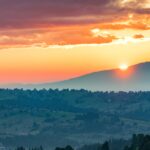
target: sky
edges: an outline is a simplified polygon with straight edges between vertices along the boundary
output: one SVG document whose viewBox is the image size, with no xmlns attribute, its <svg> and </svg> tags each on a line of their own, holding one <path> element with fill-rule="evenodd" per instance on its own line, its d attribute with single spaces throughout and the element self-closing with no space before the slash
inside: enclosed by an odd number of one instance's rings
<svg viewBox="0 0 150 150">
<path fill-rule="evenodd" d="M 0 0 L 0 83 L 36 83 L 51 82 L 63 80 L 102 70 L 117 68 L 122 64 L 132 65 L 142 62 L 150 61 L 150 0 L 28 0 Z"/>
</svg>

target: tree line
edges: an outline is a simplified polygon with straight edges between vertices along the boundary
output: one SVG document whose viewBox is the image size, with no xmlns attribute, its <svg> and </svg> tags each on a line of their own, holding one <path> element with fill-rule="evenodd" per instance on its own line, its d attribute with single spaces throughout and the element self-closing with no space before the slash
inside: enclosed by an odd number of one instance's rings
<svg viewBox="0 0 150 150">
<path fill-rule="evenodd" d="M 150 150 L 150 135 L 138 134 L 139 135 L 134 134 L 132 137 L 131 141 L 130 139 L 130 144 L 127 145 L 122 149 L 121 148 L 120 145 L 119 144 L 117 149 L 119 149 L 120 147 L 120 150 Z M 90 146 L 92 145 L 87 145 L 80 148 L 78 149 L 81 150 L 86 150 L 84 149 L 89 150 L 117 150 L 113 148 L 112 149 L 111 142 L 112 141 L 106 141 L 102 144 L 97 144 L 96 146 L 94 145 Z M 56 147 L 55 150 L 75 150 L 72 146 L 68 145 L 65 147 Z M 29 150 L 44 150 L 42 146 L 38 147 L 32 148 L 29 148 Z M 15 150 L 25 150 L 27 149 L 23 147 L 19 147 Z"/>
</svg>

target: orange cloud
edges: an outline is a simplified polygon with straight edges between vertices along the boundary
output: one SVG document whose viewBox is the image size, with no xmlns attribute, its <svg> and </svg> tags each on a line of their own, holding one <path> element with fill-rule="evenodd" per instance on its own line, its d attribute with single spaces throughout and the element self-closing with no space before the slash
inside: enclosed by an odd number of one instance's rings
<svg viewBox="0 0 150 150">
<path fill-rule="evenodd" d="M 141 30 L 150 30 L 150 24 L 146 24 L 145 22 L 140 22 L 140 19 L 137 23 L 137 21 L 127 22 L 113 23 L 107 23 L 101 24 L 100 23 L 99 28 L 103 29 L 114 30 L 131 29 L 135 29 L 138 30 L 136 29 Z"/>
<path fill-rule="evenodd" d="M 56 45 L 79 44 L 94 44 L 109 43 L 117 39 L 116 35 L 106 34 L 102 34 L 97 36 L 93 36 L 90 32 L 92 28 L 97 28 L 109 30 L 121 30 L 125 29 L 144 30 L 150 30 L 150 14 L 148 9 L 149 7 L 149 1 L 147 0 L 87 0 L 86 1 L 82 0 L 71 0 L 73 1 L 67 0 L 45 0 L 41 2 L 41 0 L 32 0 L 28 1 L 24 0 L 20 1 L 16 0 L 11 1 L 10 0 L 0 1 L 0 30 L 0 48 L 15 47 L 23 47 L 35 45 L 40 46 Z"/>
<path fill-rule="evenodd" d="M 133 36 L 133 38 L 138 39 L 144 38 L 145 37 L 141 34 L 137 34 Z"/>
<path fill-rule="evenodd" d="M 63 45 L 82 44 L 96 44 L 107 43 L 112 42 L 112 41 L 117 39 L 118 38 L 113 35 L 109 34 L 106 35 L 102 34 L 97 36 L 93 36 L 93 35 L 91 32 L 91 26 L 69 26 L 65 27 L 57 27 L 51 28 L 41 29 L 31 32 L 26 31 L 22 30 L 15 30 L 15 32 L 10 30 L 11 31 L 4 32 L 0 34 L 0 48 L 20 47 L 33 46 L 40 46 L 59 45 Z"/>
</svg>

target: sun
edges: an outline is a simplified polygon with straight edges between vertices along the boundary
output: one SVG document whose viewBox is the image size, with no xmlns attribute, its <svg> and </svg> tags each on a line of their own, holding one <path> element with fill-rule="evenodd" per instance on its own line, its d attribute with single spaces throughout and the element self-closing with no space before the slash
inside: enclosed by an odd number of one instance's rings
<svg viewBox="0 0 150 150">
<path fill-rule="evenodd" d="M 119 67 L 120 70 L 124 71 L 128 69 L 128 65 L 126 64 L 121 64 Z"/>
</svg>

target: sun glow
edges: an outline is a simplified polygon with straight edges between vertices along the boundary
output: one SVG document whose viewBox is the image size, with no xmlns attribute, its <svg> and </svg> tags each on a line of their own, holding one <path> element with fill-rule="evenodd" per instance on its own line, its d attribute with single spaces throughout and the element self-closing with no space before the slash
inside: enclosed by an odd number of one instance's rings
<svg viewBox="0 0 150 150">
<path fill-rule="evenodd" d="M 126 64 L 122 64 L 119 66 L 120 70 L 123 70 L 124 71 L 128 69 L 128 65 Z"/>
</svg>

